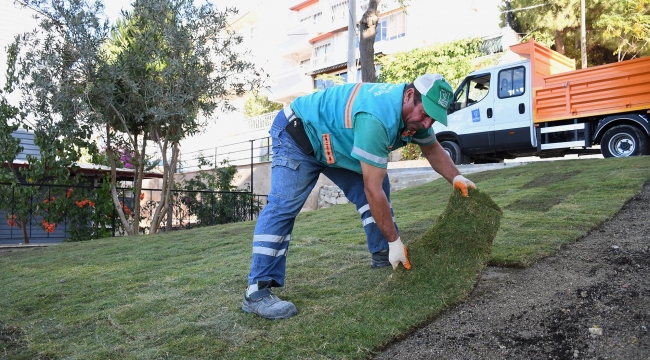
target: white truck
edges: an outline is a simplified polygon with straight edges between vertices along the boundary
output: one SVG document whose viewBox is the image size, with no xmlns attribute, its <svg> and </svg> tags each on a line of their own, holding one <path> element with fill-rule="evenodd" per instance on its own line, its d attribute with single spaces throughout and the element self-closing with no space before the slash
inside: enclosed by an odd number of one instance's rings
<svg viewBox="0 0 650 360">
<path fill-rule="evenodd" d="M 497 162 L 523 156 L 555 157 L 567 154 L 594 154 L 600 152 L 605 157 L 624 157 L 650 154 L 650 57 L 576 70 L 574 61 L 532 40 L 511 46 L 510 50 L 521 56 L 523 60 L 474 71 L 466 77 L 454 94 L 454 101 L 450 107 L 447 127 L 433 123 L 437 138 L 456 164 Z"/>
</svg>

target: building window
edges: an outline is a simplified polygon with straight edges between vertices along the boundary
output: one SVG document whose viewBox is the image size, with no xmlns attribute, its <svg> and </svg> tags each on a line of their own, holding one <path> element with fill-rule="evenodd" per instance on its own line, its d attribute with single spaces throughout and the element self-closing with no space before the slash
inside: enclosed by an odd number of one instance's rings
<svg viewBox="0 0 650 360">
<path fill-rule="evenodd" d="M 315 67 L 321 66 L 328 63 L 328 54 L 331 50 L 331 46 L 330 42 L 325 44 L 321 45 L 314 48 L 314 50 L 312 58 L 312 66 Z"/>
<path fill-rule="evenodd" d="M 349 10 L 348 1 L 345 1 L 341 2 L 331 6 L 332 12 L 332 22 L 346 22 L 348 18 L 348 14 Z"/>
<path fill-rule="evenodd" d="M 322 11 L 320 11 L 300 19 L 300 22 L 309 22 L 313 24 L 315 24 L 319 23 L 322 19 Z"/>
<path fill-rule="evenodd" d="M 348 75 L 346 70 L 342 72 L 332 73 L 328 75 L 321 79 L 314 79 L 314 88 L 317 90 L 324 90 L 328 88 L 340 85 L 347 83 Z M 356 82 L 361 82 L 361 69 L 357 69 L 356 78 Z"/>
<path fill-rule="evenodd" d="M 393 40 L 404 37 L 406 32 L 406 20 L 405 15 L 403 11 L 393 14 L 380 18 L 380 19 L 377 25 L 377 31 L 375 39 L 375 42 L 384 41 L 388 41 Z"/>
</svg>

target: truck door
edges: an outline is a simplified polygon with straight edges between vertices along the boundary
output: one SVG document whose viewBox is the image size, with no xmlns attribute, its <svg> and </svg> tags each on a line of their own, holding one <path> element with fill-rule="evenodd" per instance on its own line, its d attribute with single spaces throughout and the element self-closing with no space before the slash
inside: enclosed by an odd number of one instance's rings
<svg viewBox="0 0 650 360">
<path fill-rule="evenodd" d="M 448 115 L 448 129 L 458 135 L 462 144 L 463 152 L 470 154 L 488 152 L 494 147 L 494 123 L 492 117 L 493 96 L 490 91 L 490 87 L 491 73 L 474 75 L 466 78 L 455 94 L 452 113 Z"/>
<path fill-rule="evenodd" d="M 503 69 L 498 72 L 495 87 L 498 86 L 494 103 L 494 122 L 495 146 L 498 151 L 508 150 L 519 150 L 533 147 L 534 141 L 532 125 L 531 93 L 528 73 L 529 69 L 527 63 L 509 68 Z"/>
</svg>

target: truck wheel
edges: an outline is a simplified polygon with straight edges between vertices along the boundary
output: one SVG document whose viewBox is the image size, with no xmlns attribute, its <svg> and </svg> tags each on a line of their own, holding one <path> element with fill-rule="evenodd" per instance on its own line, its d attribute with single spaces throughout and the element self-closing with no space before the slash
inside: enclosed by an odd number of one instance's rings
<svg viewBox="0 0 650 360">
<path fill-rule="evenodd" d="M 603 136 L 601 143 L 601 153 L 605 158 L 616 157 L 625 157 L 641 155 L 645 154 L 649 145 L 646 136 L 642 131 L 635 127 L 630 125 L 620 125 L 610 128 Z"/>
<path fill-rule="evenodd" d="M 443 148 L 448 154 L 454 163 L 455 165 L 459 165 L 463 163 L 463 155 L 459 146 L 459 145 L 452 141 L 442 141 L 440 144 Z"/>
</svg>

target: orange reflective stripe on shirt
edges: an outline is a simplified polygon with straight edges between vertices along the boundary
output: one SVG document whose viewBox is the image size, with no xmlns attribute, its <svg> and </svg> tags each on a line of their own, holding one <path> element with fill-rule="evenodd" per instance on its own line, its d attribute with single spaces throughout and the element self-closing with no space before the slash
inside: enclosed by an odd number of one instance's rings
<svg viewBox="0 0 650 360">
<path fill-rule="evenodd" d="M 362 84 L 363 83 L 359 83 L 354 86 L 346 105 L 345 116 L 345 127 L 348 128 L 352 128 L 352 107 L 355 99 L 357 95 L 358 91 Z"/>
<path fill-rule="evenodd" d="M 331 144 L 330 134 L 327 133 L 322 135 L 323 143 L 326 159 L 328 164 L 334 164 L 335 160 L 334 158 L 332 149 Z"/>
</svg>

